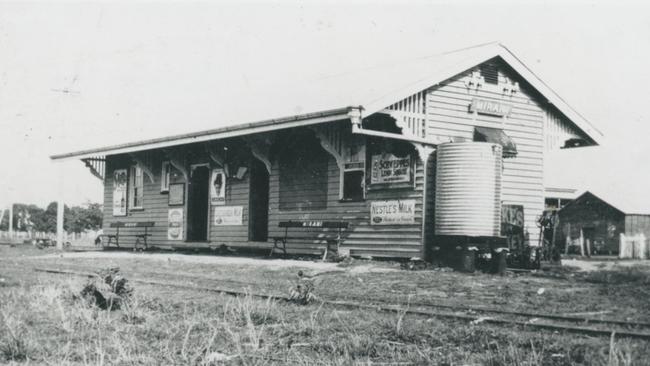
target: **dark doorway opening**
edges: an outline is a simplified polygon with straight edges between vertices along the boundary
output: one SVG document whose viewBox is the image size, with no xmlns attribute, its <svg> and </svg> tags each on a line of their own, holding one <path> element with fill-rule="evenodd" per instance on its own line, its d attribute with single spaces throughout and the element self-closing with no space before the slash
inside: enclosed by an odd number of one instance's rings
<svg viewBox="0 0 650 366">
<path fill-rule="evenodd" d="M 268 221 L 269 199 L 269 174 L 264 164 L 257 159 L 252 159 L 250 175 L 250 196 L 249 211 L 249 241 L 268 241 Z"/>
<path fill-rule="evenodd" d="M 199 166 L 192 169 L 188 190 L 187 236 L 187 241 L 207 241 L 208 234 L 209 200 L 209 168 L 206 166 Z"/>
</svg>

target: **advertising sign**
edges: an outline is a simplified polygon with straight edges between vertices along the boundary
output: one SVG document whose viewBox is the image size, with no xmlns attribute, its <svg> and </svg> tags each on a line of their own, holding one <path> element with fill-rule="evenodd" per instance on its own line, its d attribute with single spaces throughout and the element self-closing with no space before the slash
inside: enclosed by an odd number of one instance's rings
<svg viewBox="0 0 650 366">
<path fill-rule="evenodd" d="M 415 200 L 392 200 L 388 201 L 371 201 L 371 225 L 407 225 L 415 223 Z"/>
<path fill-rule="evenodd" d="M 513 205 L 503 204 L 501 212 L 501 235 L 506 237 L 509 249 L 516 249 L 521 248 L 525 241 L 524 226 L 524 205 Z"/>
<path fill-rule="evenodd" d="M 213 224 L 216 226 L 226 226 L 243 225 L 243 206 L 222 206 L 220 207 L 214 207 L 213 212 Z"/>
<path fill-rule="evenodd" d="M 212 205 L 225 205 L 226 178 L 225 174 L 223 169 L 213 169 L 212 171 L 210 183 L 210 201 Z"/>
<path fill-rule="evenodd" d="M 397 157 L 391 154 L 380 154 L 378 155 L 373 155 L 371 159 L 371 184 L 402 183 L 407 183 L 411 181 L 411 173 L 412 165 L 410 156 L 404 157 Z"/>
<path fill-rule="evenodd" d="M 183 240 L 184 219 L 183 218 L 183 208 L 174 208 L 168 210 L 168 229 L 167 236 L 168 240 Z"/>
<path fill-rule="evenodd" d="M 127 216 L 127 169 L 118 169 L 113 172 L 113 216 Z"/>
</svg>

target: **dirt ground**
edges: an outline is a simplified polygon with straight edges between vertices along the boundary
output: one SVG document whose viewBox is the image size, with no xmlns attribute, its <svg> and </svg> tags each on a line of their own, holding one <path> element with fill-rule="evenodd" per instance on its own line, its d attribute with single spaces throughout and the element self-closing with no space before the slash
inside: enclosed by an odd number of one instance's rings
<svg viewBox="0 0 650 366">
<path fill-rule="evenodd" d="M 0 322 L 0 362 L 38 363 L 73 364 L 104 359 L 104 364 L 321 364 L 382 363 L 464 365 L 643 365 L 650 357 L 648 343 L 643 341 L 612 341 L 607 337 L 601 337 L 463 322 L 433 317 L 426 319 L 398 314 L 377 313 L 371 310 L 342 310 L 325 307 L 317 301 L 353 301 L 373 305 L 394 304 L 408 310 L 420 303 L 432 303 L 454 307 L 486 307 L 511 311 L 541 312 L 555 314 L 587 314 L 595 318 L 650 323 L 650 267 L 647 262 L 565 260 L 565 266 L 499 276 L 482 273 L 467 274 L 439 268 L 411 271 L 402 269 L 399 262 L 355 260 L 329 264 L 313 260 L 274 259 L 228 255 L 117 251 L 58 252 L 51 248 L 40 250 L 30 246 L 14 247 L 0 246 L 0 307 L 5 314 Z M 133 283 L 138 298 L 136 310 L 121 313 L 129 319 L 127 323 L 76 303 L 70 309 L 70 293 L 78 293 L 85 278 L 34 271 L 43 268 L 88 272 L 95 272 L 117 266 L 126 278 L 169 283 L 172 287 Z M 209 288 L 285 297 L 295 288 L 300 270 L 313 284 L 313 294 L 317 300 L 311 305 L 296 307 L 273 301 L 232 298 L 196 289 Z M 38 343 L 22 344 L 6 334 L 21 334 L 27 339 L 40 339 Z M 234 357 L 227 362 L 208 362 L 208 357 Z"/>
<path fill-rule="evenodd" d="M 192 254 L 184 254 L 172 252 L 168 253 L 136 253 L 128 251 L 108 251 L 86 250 L 84 251 L 74 251 L 54 254 L 48 253 L 41 255 L 40 259 L 61 258 L 82 258 L 105 259 L 129 259 L 146 258 L 153 261 L 178 261 L 186 263 L 241 265 L 250 265 L 274 268 L 304 268 L 319 271 L 330 271 L 336 268 L 338 264 L 329 262 L 287 259 L 232 256 L 223 256 Z M 590 271 L 611 270 L 617 267 L 650 266 L 650 260 L 602 260 L 594 259 L 582 260 L 573 258 L 563 260 L 563 265 L 581 271 Z M 350 270 L 359 272 L 383 272 L 400 269 L 395 263 L 365 261 L 362 265 L 356 266 Z"/>
</svg>

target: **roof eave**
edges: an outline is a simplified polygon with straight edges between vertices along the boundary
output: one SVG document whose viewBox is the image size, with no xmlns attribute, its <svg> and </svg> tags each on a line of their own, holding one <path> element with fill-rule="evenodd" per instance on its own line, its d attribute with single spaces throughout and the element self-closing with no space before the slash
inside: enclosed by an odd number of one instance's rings
<svg viewBox="0 0 650 366">
<path fill-rule="evenodd" d="M 103 147 L 49 156 L 52 160 L 63 161 L 81 159 L 99 155 L 112 155 L 181 145 L 239 136 L 270 131 L 348 119 L 350 111 L 363 109 L 359 106 L 350 106 L 340 108 L 274 119 L 265 120 L 221 128 L 159 138 L 151 139 Z"/>
</svg>

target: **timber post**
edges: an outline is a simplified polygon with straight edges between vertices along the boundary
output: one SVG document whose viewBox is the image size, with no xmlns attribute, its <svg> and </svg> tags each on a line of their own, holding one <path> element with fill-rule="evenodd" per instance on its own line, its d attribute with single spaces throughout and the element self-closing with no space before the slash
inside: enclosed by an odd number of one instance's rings
<svg viewBox="0 0 650 366">
<path fill-rule="evenodd" d="M 9 236 L 10 243 L 13 237 L 13 203 L 10 203 L 9 208 L 8 226 Z"/>
<path fill-rule="evenodd" d="M 63 249 L 64 232 L 63 234 L 64 224 L 64 202 L 63 198 L 64 186 L 64 178 L 65 174 L 60 171 L 59 180 L 57 207 L 57 241 L 56 245 L 58 251 Z"/>
</svg>

